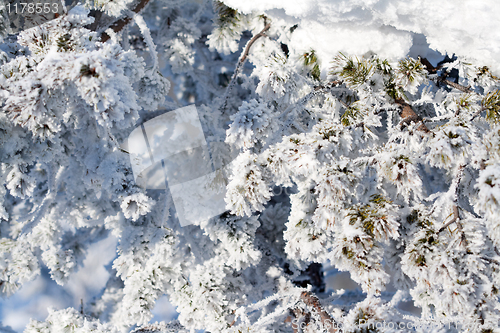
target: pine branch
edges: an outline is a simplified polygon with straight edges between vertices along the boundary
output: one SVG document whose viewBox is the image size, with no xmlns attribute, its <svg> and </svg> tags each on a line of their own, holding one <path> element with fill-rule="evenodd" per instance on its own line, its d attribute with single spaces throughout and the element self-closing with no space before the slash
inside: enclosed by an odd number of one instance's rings
<svg viewBox="0 0 500 333">
<path fill-rule="evenodd" d="M 449 226 L 454 223 L 459 219 L 458 207 L 459 206 L 455 205 L 453 207 L 453 218 L 439 229 L 437 233 L 439 234 L 440 233 L 446 229 Z"/>
<path fill-rule="evenodd" d="M 271 25 L 270 23 L 267 23 L 267 18 L 264 16 L 265 27 L 248 42 L 242 55 L 236 66 L 234 73 L 224 95 L 223 99 L 223 103 L 220 110 L 224 110 L 227 106 L 229 95 L 232 89 L 236 82 L 236 80 L 242 69 L 245 62 L 247 58 L 251 47 L 255 42 L 259 38 L 265 36 L 265 32 L 270 29 Z"/>
<path fill-rule="evenodd" d="M 116 33 L 120 32 L 127 24 L 129 24 L 132 19 L 130 16 L 123 18 L 112 23 L 109 27 L 102 29 L 103 31 L 101 34 L 100 39 L 101 37 L 101 42 L 105 42 L 110 39 L 110 36 L 105 32 L 103 32 L 109 28 L 110 28 Z M 141 0 L 131 11 L 135 13 L 139 13 L 148 4 L 150 0 Z M 97 28 L 98 23 L 94 22 L 93 24 L 96 24 L 95 28 Z M 98 20 L 96 15 L 96 21 Z"/>
<path fill-rule="evenodd" d="M 328 332 L 332 333 L 334 332 L 338 332 L 338 325 L 334 319 L 324 310 L 319 300 L 315 295 L 308 291 L 304 291 L 301 295 L 301 298 L 304 303 L 314 308 L 319 316 L 324 328 L 326 328 Z"/>
<path fill-rule="evenodd" d="M 453 208 L 453 216 L 452 220 L 447 223 L 442 227 L 438 230 L 438 234 L 444 230 L 450 225 L 456 222 L 457 228 L 461 236 L 461 243 L 462 241 L 467 252 L 469 252 L 469 245 L 464 232 L 462 224 L 460 221 L 458 206 L 458 191 L 459 185 L 463 177 L 465 166 L 466 165 L 462 164 L 458 167 L 457 174 L 451 186 L 455 188 L 455 196 L 453 201 L 454 203 Z"/>
<path fill-rule="evenodd" d="M 401 116 L 403 119 L 399 125 L 408 124 L 412 122 L 419 123 L 421 123 L 417 129 L 426 133 L 430 133 L 431 132 L 424 123 L 421 117 L 418 115 L 416 113 L 408 103 L 402 99 L 397 99 L 396 98 L 395 103 L 402 107 L 401 114 Z"/>
<path fill-rule="evenodd" d="M 22 229 L 21 234 L 26 234 L 30 232 L 38 223 L 45 215 L 46 210 L 48 206 L 52 203 L 56 196 L 59 186 L 59 182 L 61 178 L 66 167 L 61 165 L 55 175 L 52 171 L 52 166 L 48 164 L 48 181 L 48 189 L 46 195 L 39 206 L 33 214 L 30 214 L 31 220 L 27 223 L 26 223 Z"/>
<path fill-rule="evenodd" d="M 481 107 L 478 111 L 474 113 L 474 114 L 471 118 L 470 120 L 471 122 L 477 117 L 484 111 L 487 109 L 485 107 Z"/>
<path fill-rule="evenodd" d="M 465 93 L 470 92 L 471 92 L 471 90 L 470 86 L 467 87 L 453 82 L 446 79 L 447 74 L 446 73 L 441 76 L 437 77 L 438 76 L 430 78 L 438 83 L 442 83 L 461 91 Z M 425 58 L 421 58 L 420 60 L 421 62 L 426 68 L 430 75 L 431 74 L 437 74 L 437 71 L 442 68 L 442 65 L 435 67 Z"/>
<path fill-rule="evenodd" d="M 295 103 L 291 105 L 287 108 L 279 115 L 278 119 L 283 120 L 286 115 L 295 108 L 300 107 L 304 105 L 319 94 L 324 93 L 343 82 L 336 80 L 328 83 L 324 85 L 315 86 L 313 91 L 308 94 Z M 336 99 L 346 108 L 350 107 L 339 98 Z"/>
<path fill-rule="evenodd" d="M 435 67 L 425 58 L 420 58 L 420 62 L 426 67 L 427 71 L 431 74 L 436 74 L 437 72 L 442 66 L 440 65 L 436 67 Z"/>
<path fill-rule="evenodd" d="M 301 293 L 301 300 L 307 305 L 313 308 L 315 312 L 319 315 L 321 323 L 323 327 L 327 332 L 332 333 L 337 332 L 341 332 L 339 324 L 325 311 L 321 304 L 319 299 L 310 291 L 305 291 Z M 285 319 L 285 323 L 292 322 L 293 324 L 292 316 L 297 319 L 305 317 L 304 322 L 307 325 L 311 320 L 311 316 L 310 312 L 305 312 L 299 308 L 295 308 L 293 309 L 289 309 L 290 315 Z M 299 325 L 291 325 L 294 333 L 300 332 Z"/>
<path fill-rule="evenodd" d="M 486 257 L 485 258 L 484 256 L 480 258 L 491 263 L 493 263 L 500 266 L 500 262 L 494 259 Z"/>
<path fill-rule="evenodd" d="M 446 79 L 446 78 L 441 76 L 439 77 L 432 77 L 430 78 L 438 83 L 443 83 L 447 85 L 465 93 L 471 92 L 471 87 L 469 86 L 464 86 L 457 83 L 455 83 Z"/>
</svg>

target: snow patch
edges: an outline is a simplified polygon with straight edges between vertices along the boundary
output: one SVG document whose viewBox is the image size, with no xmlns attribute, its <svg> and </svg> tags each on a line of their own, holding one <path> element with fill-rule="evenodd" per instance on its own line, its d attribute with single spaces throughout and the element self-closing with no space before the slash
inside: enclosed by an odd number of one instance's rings
<svg viewBox="0 0 500 333">
<path fill-rule="evenodd" d="M 256 12 L 260 13 L 264 12 L 276 22 L 281 19 L 288 24 L 292 22 L 298 24 L 298 28 L 292 33 L 290 42 L 297 49 L 307 51 L 311 48 L 315 49 L 325 67 L 338 51 L 361 55 L 371 51 L 383 57 L 393 60 L 404 57 L 410 52 L 415 34 L 423 34 L 429 44 L 429 49 L 419 55 L 425 57 L 434 50 L 442 53 L 455 54 L 472 59 L 480 66 L 487 65 L 495 72 L 500 72 L 500 22 L 497 18 L 500 8 L 500 2 L 489 0 L 482 0 L 471 2 L 446 0 L 437 2 L 430 0 L 411 0 L 402 2 L 395 0 L 297 0 L 293 1 L 285 0 L 274 1 L 260 0 L 249 1 L 235 0 L 223 0 L 225 4 L 244 13 Z"/>
</svg>

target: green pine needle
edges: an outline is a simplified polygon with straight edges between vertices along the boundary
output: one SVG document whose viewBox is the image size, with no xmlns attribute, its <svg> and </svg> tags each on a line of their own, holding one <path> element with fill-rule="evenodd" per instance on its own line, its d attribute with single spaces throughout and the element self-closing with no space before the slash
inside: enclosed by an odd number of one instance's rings
<svg viewBox="0 0 500 333">
<path fill-rule="evenodd" d="M 372 62 L 367 60 L 349 57 L 343 54 L 344 53 L 339 53 L 332 62 L 333 64 L 332 70 L 328 73 L 331 75 L 338 75 L 343 78 L 348 85 L 353 88 L 359 87 L 359 86 L 368 81 L 369 78 L 373 75 L 374 71 L 374 66 Z"/>
<path fill-rule="evenodd" d="M 319 61 L 316 55 L 314 50 L 312 50 L 309 52 L 304 53 L 302 57 L 304 62 L 304 65 L 309 68 L 311 68 L 310 70 L 310 74 L 313 79 L 317 81 L 320 81 L 320 74 Z"/>
<path fill-rule="evenodd" d="M 482 100 L 482 108 L 487 111 L 486 114 L 486 120 L 493 124 L 497 124 L 500 123 L 500 90 L 488 93 Z"/>
</svg>

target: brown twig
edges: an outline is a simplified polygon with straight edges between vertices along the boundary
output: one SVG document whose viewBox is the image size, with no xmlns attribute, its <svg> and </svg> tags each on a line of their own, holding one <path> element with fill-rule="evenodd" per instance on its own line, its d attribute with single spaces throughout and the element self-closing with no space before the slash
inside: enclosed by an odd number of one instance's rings
<svg viewBox="0 0 500 333">
<path fill-rule="evenodd" d="M 116 33 L 120 32 L 132 19 L 131 17 L 125 17 L 112 23 L 109 27 L 110 28 Z M 133 12 L 138 13 L 148 4 L 150 0 L 141 0 L 136 6 L 136 7 L 132 9 Z M 110 39 L 110 37 L 106 32 L 102 32 L 101 36 L 101 42 L 105 42 Z"/>
<path fill-rule="evenodd" d="M 467 252 L 469 252 L 469 245 L 464 232 L 463 229 L 462 223 L 461 223 L 459 218 L 458 207 L 457 205 L 453 205 L 453 219 L 451 220 L 443 226 L 438 230 L 438 234 L 443 231 L 449 226 L 454 223 L 456 223 L 458 232 L 460 233 L 461 241 L 462 244 L 462 241 Z"/>
<path fill-rule="evenodd" d="M 457 224 L 457 228 L 461 236 L 461 243 L 463 242 L 464 247 L 467 253 L 468 251 L 469 253 L 469 244 L 464 231 L 463 232 L 463 228 L 462 224 L 459 219 L 457 219 L 456 224 Z"/>
<path fill-rule="evenodd" d="M 449 86 L 461 91 L 465 93 L 471 92 L 471 88 L 472 87 L 468 86 L 467 87 L 454 82 L 450 81 L 445 78 L 441 77 L 438 77 L 434 79 L 439 83 L 443 83 Z"/>
<path fill-rule="evenodd" d="M 420 62 L 426 67 L 427 71 L 431 74 L 436 74 L 437 72 L 442 66 L 439 66 L 435 67 L 425 58 L 420 58 Z"/>
<path fill-rule="evenodd" d="M 265 32 L 270 29 L 271 25 L 270 23 L 267 23 L 263 29 L 262 31 L 261 31 L 250 40 L 247 44 L 245 50 L 241 59 L 240 59 L 239 63 L 241 63 L 245 62 L 247 58 L 251 47 L 255 42 L 258 38 L 265 36 Z"/>
<path fill-rule="evenodd" d="M 470 92 L 471 90 L 470 86 L 467 87 L 453 82 L 446 79 L 446 72 L 443 76 L 437 77 L 434 79 L 439 83 L 443 83 L 449 86 L 461 91 L 465 93 Z M 421 62 L 426 68 L 430 75 L 431 74 L 437 74 L 437 71 L 442 68 L 442 65 L 435 67 L 425 58 L 421 58 L 420 60 Z"/>
<path fill-rule="evenodd" d="M 264 22 L 265 26 L 260 32 L 251 38 L 249 42 L 248 42 L 242 55 L 236 66 L 235 70 L 224 95 L 224 100 L 221 109 L 223 110 L 226 108 L 229 97 L 229 94 L 232 88 L 235 84 L 237 78 L 240 73 L 247 58 L 251 47 L 255 42 L 259 38 L 265 36 L 265 32 L 271 28 L 271 24 L 267 22 L 267 18 L 264 16 Z"/>
<path fill-rule="evenodd" d="M 94 22 L 84 27 L 92 31 L 96 31 L 98 27 L 100 20 L 102 16 L 103 12 L 99 10 L 96 10 L 92 9 L 94 10 L 90 10 L 89 16 L 95 17 L 94 18 Z"/>
<path fill-rule="evenodd" d="M 419 123 L 421 123 L 417 129 L 426 133 L 429 133 L 430 131 L 427 127 L 423 122 L 422 118 L 418 115 L 415 112 L 412 108 L 405 100 L 401 99 L 397 99 L 396 98 L 395 103 L 402 107 L 401 114 L 401 116 L 403 119 L 400 124 L 402 125 L 404 124 L 408 124 L 412 122 Z"/>
<path fill-rule="evenodd" d="M 290 309 L 289 310 L 291 314 L 292 315 L 287 316 L 287 317 L 284 322 L 287 323 L 292 323 L 292 327 L 293 333 L 299 333 L 299 328 L 298 326 L 293 324 L 294 323 L 292 317 L 292 316 L 295 317 L 295 313 Z"/>
<path fill-rule="evenodd" d="M 296 319 L 297 318 L 305 318 L 301 321 L 307 326 L 311 321 L 311 314 L 310 312 L 306 312 L 299 308 L 296 308 L 290 311 Z M 293 325 L 292 323 L 292 328 L 294 331 L 294 333 L 296 332 L 300 332 L 298 325 Z"/>
<path fill-rule="evenodd" d="M 380 113 L 387 112 L 401 112 L 401 108 L 398 104 L 398 106 L 393 106 L 385 108 L 381 108 L 374 112 L 375 115 L 382 114 Z"/>
<path fill-rule="evenodd" d="M 316 91 L 321 90 L 326 90 L 331 88 L 342 83 L 342 81 L 338 80 L 333 80 L 335 81 L 331 81 L 324 85 L 320 85 L 314 86 L 314 90 Z"/>
<path fill-rule="evenodd" d="M 336 322 L 323 308 L 319 300 L 315 295 L 308 291 L 304 291 L 301 295 L 302 301 L 307 305 L 313 307 L 320 317 L 321 322 L 324 328 L 326 328 L 328 332 L 332 333 L 334 332 L 338 332 L 339 326 Z"/>
<path fill-rule="evenodd" d="M 449 226 L 454 223 L 459 219 L 458 207 L 459 206 L 455 205 L 453 207 L 453 218 L 439 229 L 437 233 L 439 234 L 440 233 L 446 229 Z"/>
</svg>

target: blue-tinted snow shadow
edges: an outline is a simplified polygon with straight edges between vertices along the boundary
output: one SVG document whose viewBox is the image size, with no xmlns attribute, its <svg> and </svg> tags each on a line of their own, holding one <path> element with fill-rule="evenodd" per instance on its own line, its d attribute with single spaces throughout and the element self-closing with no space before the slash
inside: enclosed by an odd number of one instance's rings
<svg viewBox="0 0 500 333">
<path fill-rule="evenodd" d="M 71 276 L 67 283 L 63 286 L 58 285 L 50 276 L 49 270 L 44 266 L 41 270 L 41 274 L 34 280 L 25 284 L 10 298 L 0 300 L 0 323 L 5 326 L 10 326 L 15 332 L 23 332 L 30 319 L 44 321 L 47 317 L 49 307 L 58 310 L 73 307 L 79 310 L 81 301 L 85 304 L 101 292 L 110 276 L 104 266 L 116 257 L 116 238 L 112 236 L 108 237 L 94 244 L 89 248 L 86 258 L 78 271 Z"/>
</svg>

